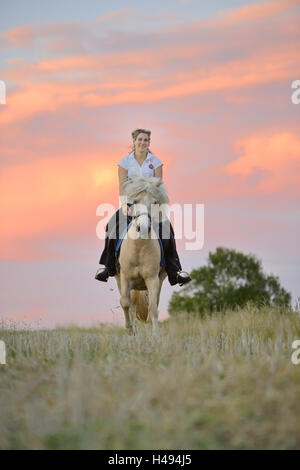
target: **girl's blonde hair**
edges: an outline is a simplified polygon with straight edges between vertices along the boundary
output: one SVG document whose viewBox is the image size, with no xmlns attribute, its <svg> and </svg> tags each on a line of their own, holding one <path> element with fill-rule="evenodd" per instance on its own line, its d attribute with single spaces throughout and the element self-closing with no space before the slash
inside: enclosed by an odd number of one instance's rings
<svg viewBox="0 0 300 470">
<path fill-rule="evenodd" d="M 135 141 L 138 136 L 140 133 L 144 133 L 148 135 L 149 139 L 149 144 L 150 142 L 151 136 L 151 132 L 150 130 L 142 129 L 139 128 L 132 131 L 131 135 L 133 140 Z M 134 142 L 131 147 L 130 148 L 131 152 L 135 151 L 134 150 Z M 152 152 L 149 146 L 149 152 L 152 153 Z"/>
</svg>

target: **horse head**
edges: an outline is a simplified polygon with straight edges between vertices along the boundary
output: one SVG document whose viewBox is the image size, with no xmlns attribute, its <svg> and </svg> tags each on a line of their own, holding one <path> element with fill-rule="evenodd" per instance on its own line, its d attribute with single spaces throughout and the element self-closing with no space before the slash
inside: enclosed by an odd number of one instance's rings
<svg viewBox="0 0 300 470">
<path fill-rule="evenodd" d="M 161 178 L 153 177 L 148 178 L 140 177 L 135 178 L 128 178 L 124 185 L 124 193 L 132 203 L 129 215 L 132 216 L 136 230 L 139 234 L 139 238 L 148 238 L 151 231 L 151 226 L 157 226 L 160 221 L 164 219 L 166 206 L 168 205 L 169 199 L 163 182 Z"/>
</svg>

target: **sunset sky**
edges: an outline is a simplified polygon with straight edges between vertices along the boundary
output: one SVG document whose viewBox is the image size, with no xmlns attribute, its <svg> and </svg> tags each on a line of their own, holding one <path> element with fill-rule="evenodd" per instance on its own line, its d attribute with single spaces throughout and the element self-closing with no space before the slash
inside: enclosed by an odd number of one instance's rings
<svg viewBox="0 0 300 470">
<path fill-rule="evenodd" d="M 116 281 L 112 278 L 105 284 L 93 279 L 104 243 L 96 237 L 97 216 L 96 209 L 102 203 L 118 205 L 117 163 L 130 151 L 132 130 L 138 127 L 152 129 L 151 150 L 164 163 L 163 172 L 171 203 L 205 204 L 204 247 L 192 252 L 185 249 L 185 240 L 177 240 L 177 247 L 183 269 L 189 271 L 206 263 L 208 252 L 222 246 L 253 254 L 261 259 L 265 273 L 278 276 L 283 286 L 293 294 L 293 304 L 300 295 L 300 252 L 300 105 L 292 103 L 292 82 L 300 78 L 300 0 L 243 1 L 237 0 L 204 2 L 195 0 L 134 1 L 58 0 L 0 0 L 0 79 L 6 83 L 6 104 L 0 105 L 0 146 L 1 288 L 0 317 L 47 326 L 71 322 L 87 325 L 103 321 L 117 322 L 122 318 Z M 160 310 L 164 317 L 172 292 L 180 290 L 179 286 L 171 287 L 166 279 L 162 292 Z"/>
</svg>

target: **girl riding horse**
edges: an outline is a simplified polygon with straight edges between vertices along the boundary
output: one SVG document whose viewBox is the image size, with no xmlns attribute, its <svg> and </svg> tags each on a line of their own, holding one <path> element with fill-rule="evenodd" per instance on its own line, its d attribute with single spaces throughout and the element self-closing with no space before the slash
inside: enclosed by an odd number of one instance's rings
<svg viewBox="0 0 300 470">
<path fill-rule="evenodd" d="M 151 131 L 143 129 L 137 129 L 132 132 L 133 144 L 133 151 L 128 155 L 121 159 L 118 172 L 119 180 L 119 190 L 122 206 L 111 218 L 106 227 L 106 233 L 104 249 L 100 258 L 99 264 L 103 264 L 106 268 L 99 268 L 96 273 L 95 279 L 103 282 L 107 282 L 109 276 L 115 276 L 117 273 L 116 246 L 121 234 L 131 220 L 130 209 L 133 201 L 128 200 L 123 191 L 123 186 L 127 179 L 142 176 L 146 178 L 154 176 L 162 179 L 162 169 L 163 163 L 149 151 Z M 181 286 L 191 281 L 189 274 L 183 271 L 180 263 L 175 241 L 173 228 L 169 220 L 159 223 L 159 232 L 163 247 L 165 262 L 165 268 L 170 285 L 178 284 Z M 168 237 L 162 236 L 168 231 Z M 168 230 L 165 230 L 167 222 Z"/>
</svg>

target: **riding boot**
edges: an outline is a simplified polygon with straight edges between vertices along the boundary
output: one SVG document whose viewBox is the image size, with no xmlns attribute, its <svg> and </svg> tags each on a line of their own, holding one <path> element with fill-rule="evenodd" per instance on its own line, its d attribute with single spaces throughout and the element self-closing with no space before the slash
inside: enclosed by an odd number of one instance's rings
<svg viewBox="0 0 300 470">
<path fill-rule="evenodd" d="M 116 244 L 117 240 L 111 238 L 107 235 L 105 239 L 105 246 L 100 258 L 99 264 L 103 264 L 108 269 L 109 273 L 110 276 L 114 276 L 116 273 L 115 252 Z"/>
<path fill-rule="evenodd" d="M 163 248 L 164 252 L 165 262 L 165 268 L 168 278 L 170 285 L 174 285 L 178 283 L 178 271 L 181 271 L 182 269 L 181 265 L 177 251 L 173 228 L 169 220 L 164 223 L 159 223 L 159 234 L 162 241 Z M 168 224 L 170 225 L 163 225 Z"/>
<path fill-rule="evenodd" d="M 100 258 L 99 263 L 105 265 L 109 273 L 109 276 L 114 276 L 118 271 L 118 263 L 115 252 L 117 243 L 122 233 L 126 226 L 126 223 L 130 223 L 131 217 L 125 217 L 120 208 L 112 217 L 108 223 L 106 227 L 105 238 L 105 246 Z"/>
</svg>

